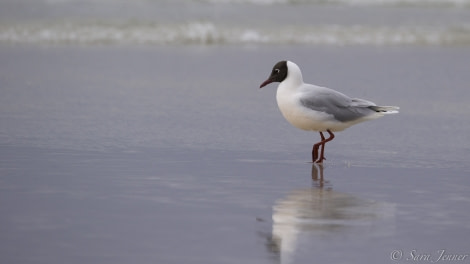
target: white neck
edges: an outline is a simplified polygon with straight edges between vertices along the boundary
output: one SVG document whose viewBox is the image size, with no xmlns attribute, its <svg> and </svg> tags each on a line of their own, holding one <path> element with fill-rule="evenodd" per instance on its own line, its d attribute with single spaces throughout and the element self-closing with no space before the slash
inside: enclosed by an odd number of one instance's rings
<svg viewBox="0 0 470 264">
<path fill-rule="evenodd" d="M 287 61 L 288 72 L 287 76 L 281 84 L 285 87 L 297 88 L 303 84 L 303 79 L 301 71 L 299 67 L 294 63 L 290 61 Z"/>
</svg>

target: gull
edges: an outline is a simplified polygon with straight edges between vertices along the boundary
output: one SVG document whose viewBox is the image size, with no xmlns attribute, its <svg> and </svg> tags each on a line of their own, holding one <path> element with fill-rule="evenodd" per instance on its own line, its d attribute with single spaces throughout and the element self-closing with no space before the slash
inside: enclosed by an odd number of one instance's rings
<svg viewBox="0 0 470 264">
<path fill-rule="evenodd" d="M 312 152 L 312 163 L 321 163 L 325 160 L 324 153 L 325 144 L 334 139 L 335 136 L 333 132 L 342 131 L 351 126 L 361 122 L 378 118 L 386 114 L 393 114 L 398 113 L 399 106 L 378 106 L 373 102 L 357 98 L 353 98 L 332 89 L 311 84 L 304 83 L 300 68 L 293 62 L 284 60 L 275 64 L 268 79 L 259 86 L 261 88 L 273 82 L 279 82 L 276 97 L 278 106 L 284 118 L 294 126 L 300 129 L 310 131 L 316 131 L 320 133 L 321 141 L 313 145 Z M 323 132 L 327 132 L 329 137 L 325 138 Z M 320 156 L 317 155 L 320 147 Z"/>
</svg>

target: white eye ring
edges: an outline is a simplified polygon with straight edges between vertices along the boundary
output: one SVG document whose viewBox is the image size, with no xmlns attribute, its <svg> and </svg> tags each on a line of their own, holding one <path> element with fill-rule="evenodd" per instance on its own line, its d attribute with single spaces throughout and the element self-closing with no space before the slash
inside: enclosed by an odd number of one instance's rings
<svg viewBox="0 0 470 264">
<path fill-rule="evenodd" d="M 273 72 L 277 74 L 281 71 L 278 69 L 274 69 Z"/>
</svg>

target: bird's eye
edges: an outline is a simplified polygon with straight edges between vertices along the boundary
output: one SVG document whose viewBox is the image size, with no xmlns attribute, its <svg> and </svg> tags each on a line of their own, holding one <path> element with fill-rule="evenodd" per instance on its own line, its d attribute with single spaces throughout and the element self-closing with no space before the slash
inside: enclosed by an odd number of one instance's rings
<svg viewBox="0 0 470 264">
<path fill-rule="evenodd" d="M 275 74 L 279 74 L 280 70 L 278 69 L 274 69 L 273 72 Z"/>
</svg>

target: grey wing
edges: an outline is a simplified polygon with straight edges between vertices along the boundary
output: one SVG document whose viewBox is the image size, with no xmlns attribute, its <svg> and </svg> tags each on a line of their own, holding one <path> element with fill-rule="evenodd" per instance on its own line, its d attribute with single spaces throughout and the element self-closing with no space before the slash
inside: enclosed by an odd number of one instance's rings
<svg viewBox="0 0 470 264">
<path fill-rule="evenodd" d="M 301 104 L 306 107 L 313 110 L 327 113 L 334 116 L 334 118 L 342 122 L 353 121 L 370 115 L 376 112 L 371 107 L 375 106 L 374 103 L 361 99 L 351 98 L 339 92 L 326 88 L 321 88 L 314 91 L 303 94 L 300 100 Z"/>
</svg>

